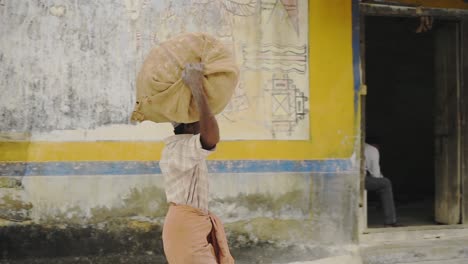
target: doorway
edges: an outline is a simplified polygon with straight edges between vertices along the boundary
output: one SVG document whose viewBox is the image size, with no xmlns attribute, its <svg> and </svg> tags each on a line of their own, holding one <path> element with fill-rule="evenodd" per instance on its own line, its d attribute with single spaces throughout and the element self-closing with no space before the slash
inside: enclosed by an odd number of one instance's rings
<svg viewBox="0 0 468 264">
<path fill-rule="evenodd" d="M 436 19 L 428 30 L 417 32 L 422 20 L 418 17 L 367 16 L 365 20 L 365 39 L 364 43 L 366 84 L 368 88 L 365 100 L 365 134 L 374 141 L 378 141 L 382 174 L 392 181 L 398 221 L 405 226 L 416 226 L 440 224 L 459 224 L 462 220 L 462 181 L 461 177 L 462 163 L 462 149 L 460 55 L 460 24 L 456 21 Z M 383 219 L 379 198 L 375 193 L 368 192 L 367 203 L 368 227 L 375 228 L 382 227 Z"/>
</svg>

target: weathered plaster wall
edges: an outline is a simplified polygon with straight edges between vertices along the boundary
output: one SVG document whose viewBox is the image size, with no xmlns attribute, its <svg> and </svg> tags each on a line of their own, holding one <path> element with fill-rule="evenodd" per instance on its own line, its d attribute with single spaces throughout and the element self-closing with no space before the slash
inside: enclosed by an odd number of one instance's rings
<svg viewBox="0 0 468 264">
<path fill-rule="evenodd" d="M 100 250 L 105 254 L 147 254 L 147 250 L 157 256 L 161 255 L 161 230 L 167 207 L 165 202 L 163 178 L 158 174 L 145 175 L 133 175 L 27 176 L 22 178 L 20 187 L 1 192 L 0 199 L 2 206 L 2 225 L 0 235 L 11 243 L 0 245 L 5 258 L 23 258 L 31 250 L 43 249 L 42 256 L 47 257 L 55 256 L 58 242 L 70 246 L 58 255 L 93 255 Z M 211 210 L 222 218 L 225 224 L 230 244 L 236 257 L 243 263 L 252 263 L 262 258 L 269 264 L 274 258 L 281 258 L 285 261 L 312 259 L 346 252 L 345 245 L 352 244 L 356 216 L 354 208 L 357 202 L 357 174 L 350 171 L 339 173 L 244 173 L 240 174 L 224 173 L 211 175 Z M 127 248 L 110 248 L 106 243 L 118 237 L 129 239 Z M 49 232 L 40 247 L 35 240 Z M 278 252 L 270 256 L 266 253 L 272 250 Z M 80 236 L 82 240 L 74 241 L 75 236 Z M 21 240 L 17 237 L 21 229 Z"/>
<path fill-rule="evenodd" d="M 0 27 L 0 61 L 2 65 L 0 73 L 0 84 L 3 94 L 9 94 L 1 99 L 0 110 L 3 122 L 0 123 L 0 131 L 9 131 L 26 132 L 93 128 L 108 124 L 126 124 L 132 108 L 134 93 L 132 87 L 135 77 L 135 52 L 131 49 L 133 38 L 123 1 L 3 1 L 0 7 L 0 20 L 4 26 Z"/>
<path fill-rule="evenodd" d="M 212 209 L 225 221 L 230 243 L 238 263 L 267 263 L 319 258 L 345 251 L 356 237 L 358 170 L 353 153 L 357 137 L 357 85 L 353 77 L 351 3 L 338 0 L 309 1 L 310 33 L 310 139 L 301 141 L 240 141 L 222 142 L 209 164 L 211 174 Z M 157 164 L 163 144 L 148 141 L 156 130 L 143 126 L 141 131 L 121 141 L 122 126 L 111 126 L 87 134 L 73 130 L 49 135 L 45 142 L 30 134 L 1 133 L 0 152 L 0 250 L 5 258 L 87 256 L 118 255 L 111 263 L 126 263 L 124 254 L 161 263 L 161 226 L 165 209 L 163 183 Z M 56 120 L 64 130 L 74 126 L 93 127 L 95 123 L 85 123 L 86 119 L 95 114 L 105 123 L 123 120 L 129 110 L 105 101 L 99 103 L 103 109 L 86 108 L 88 103 L 105 99 L 90 97 L 86 94 L 87 84 L 99 87 L 101 78 L 115 78 L 112 82 L 127 82 L 133 78 L 129 72 L 106 72 L 106 64 L 115 59 L 129 69 L 127 51 L 120 50 L 102 51 L 103 46 L 118 50 L 123 42 L 130 41 L 127 25 L 119 24 L 132 17 L 132 13 L 111 13 L 112 7 L 123 11 L 122 6 L 132 1 L 107 1 L 96 3 L 67 0 L 67 9 L 59 6 L 66 1 L 40 1 L 30 5 L 25 2 L 12 6 L 17 1 L 0 1 L 0 11 L 13 10 L 7 18 L 23 27 L 29 27 L 23 15 L 30 10 L 41 15 L 34 19 L 31 33 L 18 37 L 13 29 L 0 28 L 15 37 L 17 47 L 8 47 L 9 64 L 26 71 L 7 73 L 17 75 L 18 86 L 2 83 L 5 94 L 21 92 L 24 99 L 35 101 L 25 106 L 23 112 L 10 109 L 12 105 L 18 106 L 23 100 L 1 101 L 5 116 L 22 115 L 19 123 L 4 124 L 0 132 L 25 129 L 49 129 L 46 124 L 24 117 L 29 113 L 43 115 L 51 108 L 58 117 L 71 113 L 75 117 L 72 123 Z M 21 55 L 16 60 L 13 54 L 21 48 L 47 50 L 43 55 L 55 56 L 47 68 L 21 64 Z M 55 71 L 67 74 L 87 68 L 104 75 L 79 83 L 69 82 L 55 83 L 53 79 L 37 78 Z M 116 27 L 111 35 L 101 41 L 101 35 L 92 24 L 97 16 L 105 17 L 103 29 L 110 23 Z M 52 85 L 83 85 L 83 92 L 69 97 L 52 89 Z M 52 41 L 38 46 L 21 47 L 21 37 L 39 38 L 46 33 Z M 70 52 L 76 53 L 78 67 L 60 67 L 68 59 L 52 54 L 55 48 L 60 56 Z M 125 92 L 106 85 L 98 94 Z M 71 43 L 58 47 L 52 40 L 61 36 Z M 101 14 L 93 6 L 106 4 L 111 8 Z M 53 98 L 59 98 L 65 105 L 54 105 Z M 46 97 L 45 104 L 37 103 L 36 97 Z M 63 22 L 63 16 L 70 16 L 70 24 Z M 168 127 L 157 136 L 171 133 Z M 97 44 L 90 46 L 87 38 L 93 39 Z M 86 17 L 85 21 L 75 19 L 78 15 Z M 0 51 L 6 49 L 2 37 Z M 3 22 L 9 21 L 2 15 Z"/>
</svg>

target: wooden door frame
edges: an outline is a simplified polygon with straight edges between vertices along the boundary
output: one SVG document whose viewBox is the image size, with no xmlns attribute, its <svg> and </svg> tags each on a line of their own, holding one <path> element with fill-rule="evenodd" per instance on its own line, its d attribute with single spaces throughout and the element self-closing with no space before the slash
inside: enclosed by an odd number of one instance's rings
<svg viewBox="0 0 468 264">
<path fill-rule="evenodd" d="M 461 143 L 463 136 L 461 132 L 461 118 L 462 114 L 461 105 L 461 67 L 462 63 L 461 54 L 461 40 L 460 38 L 462 30 L 460 21 L 448 20 L 444 19 L 442 24 L 443 30 L 435 29 L 435 46 L 434 55 L 435 63 L 434 67 L 436 71 L 434 82 L 436 90 L 435 111 L 434 115 L 435 121 L 434 125 L 435 161 L 435 205 L 435 222 L 447 225 L 454 225 L 461 224 L 462 218 L 462 174 L 461 170 L 462 166 L 461 162 L 462 158 Z"/>
<path fill-rule="evenodd" d="M 460 24 L 460 32 L 468 32 L 468 10 L 440 8 L 431 8 L 389 5 L 381 4 L 359 3 L 359 13 L 354 15 L 359 16 L 360 57 L 361 85 L 360 103 L 361 115 L 360 133 L 361 137 L 360 142 L 360 165 L 361 163 L 360 177 L 361 178 L 359 195 L 360 199 L 360 212 L 358 218 L 360 234 L 368 233 L 367 218 L 367 208 L 367 202 L 365 192 L 364 180 L 365 180 L 364 158 L 365 129 L 366 125 L 365 111 L 366 105 L 365 100 L 367 91 L 365 65 L 365 21 L 367 16 L 396 17 L 414 17 L 429 16 L 441 19 L 455 21 Z M 460 170 L 462 198 L 461 207 L 462 217 L 462 224 L 468 224 L 468 122 L 468 48 L 463 48 L 468 46 L 468 34 L 460 36 L 461 57 L 460 62 L 460 103 L 461 130 L 460 137 L 461 144 L 460 163 Z"/>
</svg>

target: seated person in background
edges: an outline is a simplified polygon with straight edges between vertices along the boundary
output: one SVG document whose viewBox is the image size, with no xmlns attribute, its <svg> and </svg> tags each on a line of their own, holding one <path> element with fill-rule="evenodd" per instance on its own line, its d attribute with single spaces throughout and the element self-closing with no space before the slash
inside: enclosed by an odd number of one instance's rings
<svg viewBox="0 0 468 264">
<path fill-rule="evenodd" d="M 384 227 L 397 227 L 401 226 L 397 221 L 392 188 L 392 184 L 390 180 L 382 175 L 380 168 L 380 156 L 377 141 L 371 138 L 367 138 L 364 151 L 366 171 L 365 186 L 366 190 L 371 191 L 376 191 L 379 195 L 383 210 L 385 220 L 384 221 Z"/>
</svg>

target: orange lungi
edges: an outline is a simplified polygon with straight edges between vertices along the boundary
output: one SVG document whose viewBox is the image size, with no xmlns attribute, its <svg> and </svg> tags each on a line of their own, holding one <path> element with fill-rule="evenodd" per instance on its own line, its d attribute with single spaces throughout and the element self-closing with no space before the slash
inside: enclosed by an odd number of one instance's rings
<svg viewBox="0 0 468 264">
<path fill-rule="evenodd" d="M 185 205 L 179 205 L 171 204 L 165 219 L 163 230 L 163 242 L 165 255 L 169 264 L 234 264 L 234 260 L 230 253 L 225 234 L 223 225 L 219 218 L 211 213 L 207 214 L 199 209 Z"/>
</svg>

